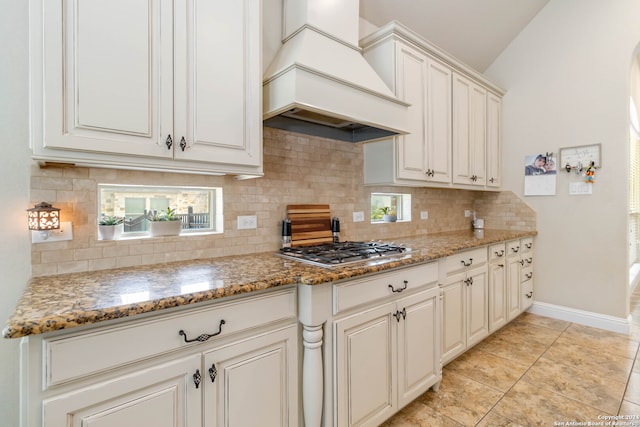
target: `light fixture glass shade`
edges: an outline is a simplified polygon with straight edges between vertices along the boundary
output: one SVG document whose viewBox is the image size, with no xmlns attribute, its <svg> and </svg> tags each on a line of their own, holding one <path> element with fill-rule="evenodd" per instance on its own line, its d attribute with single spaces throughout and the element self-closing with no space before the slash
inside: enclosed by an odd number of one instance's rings
<svg viewBox="0 0 640 427">
<path fill-rule="evenodd" d="M 27 210 L 28 214 L 28 221 L 29 229 L 38 231 L 58 229 L 60 228 L 60 209 L 53 207 L 50 203 L 42 202 L 37 204 L 32 208 Z"/>
</svg>

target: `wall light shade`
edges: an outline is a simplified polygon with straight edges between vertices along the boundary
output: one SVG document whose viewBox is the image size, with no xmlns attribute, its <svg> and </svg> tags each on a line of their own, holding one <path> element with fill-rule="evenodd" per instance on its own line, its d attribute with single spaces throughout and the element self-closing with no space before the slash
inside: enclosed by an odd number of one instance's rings
<svg viewBox="0 0 640 427">
<path fill-rule="evenodd" d="M 42 202 L 37 204 L 32 208 L 27 210 L 28 214 L 28 224 L 30 230 L 41 231 L 46 231 L 60 228 L 60 209 L 53 207 L 50 203 Z"/>
</svg>

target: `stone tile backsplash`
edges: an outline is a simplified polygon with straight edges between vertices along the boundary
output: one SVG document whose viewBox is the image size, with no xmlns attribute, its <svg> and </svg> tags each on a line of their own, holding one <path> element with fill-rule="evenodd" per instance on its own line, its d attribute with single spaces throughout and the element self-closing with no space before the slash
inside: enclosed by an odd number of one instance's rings
<svg viewBox="0 0 640 427">
<path fill-rule="evenodd" d="M 73 222 L 73 241 L 32 244 L 32 276 L 39 276 L 88 271 L 155 263 L 271 251 L 276 251 L 280 246 L 280 224 L 285 215 L 287 205 L 313 203 L 330 204 L 333 215 L 341 218 L 341 240 L 397 239 L 414 235 L 466 229 L 470 227 L 470 219 L 464 217 L 464 210 L 476 210 L 478 216 L 485 218 L 485 228 L 520 230 L 535 230 L 535 212 L 513 193 L 363 185 L 363 144 L 353 144 L 297 134 L 264 127 L 264 178 L 237 181 L 233 176 L 214 176 L 77 167 L 63 168 L 42 168 L 34 164 L 31 173 L 31 199 L 33 203 L 47 201 L 62 209 L 61 220 Z M 99 183 L 118 184 L 213 186 L 223 186 L 224 214 L 224 233 L 219 234 L 112 241 L 99 241 L 97 230 L 97 187 Z M 370 192 L 399 192 L 412 194 L 412 222 L 373 224 L 368 221 Z M 258 228 L 254 230 L 237 230 L 238 215 L 257 215 Z M 365 222 L 352 222 L 352 212 L 365 212 Z M 428 211 L 428 220 L 420 220 L 420 211 Z"/>
</svg>

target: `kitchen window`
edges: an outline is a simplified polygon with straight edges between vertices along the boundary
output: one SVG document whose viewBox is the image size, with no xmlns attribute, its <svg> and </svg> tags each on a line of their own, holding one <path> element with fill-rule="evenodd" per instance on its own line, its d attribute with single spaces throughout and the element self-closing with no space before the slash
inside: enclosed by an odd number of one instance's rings
<svg viewBox="0 0 640 427">
<path fill-rule="evenodd" d="M 411 194 L 393 193 L 371 193 L 371 223 L 381 223 L 385 222 L 385 215 L 395 215 L 398 221 L 411 221 Z"/>
<path fill-rule="evenodd" d="M 112 216 L 124 218 L 124 226 L 122 238 L 146 237 L 148 228 L 147 216 L 156 212 L 165 212 L 169 209 L 174 210 L 182 223 L 180 235 L 219 233 L 223 232 L 223 217 L 222 188 L 216 187 L 186 187 L 98 184 L 98 220 L 106 216 Z"/>
</svg>

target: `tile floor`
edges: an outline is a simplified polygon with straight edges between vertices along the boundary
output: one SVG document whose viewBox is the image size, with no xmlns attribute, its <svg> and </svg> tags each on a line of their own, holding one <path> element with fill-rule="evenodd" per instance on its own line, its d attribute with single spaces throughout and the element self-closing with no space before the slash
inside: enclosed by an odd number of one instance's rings
<svg viewBox="0 0 640 427">
<path fill-rule="evenodd" d="M 631 298 L 633 322 L 630 334 L 625 335 L 531 314 L 525 313 L 444 367 L 442 383 L 438 392 L 428 391 L 382 425 L 385 427 L 414 426 L 444 427 L 451 426 L 543 426 L 578 425 L 607 425 L 602 415 L 640 415 L 640 286 Z M 634 421 L 619 419 L 617 425 L 640 426 L 640 419 Z"/>
</svg>

